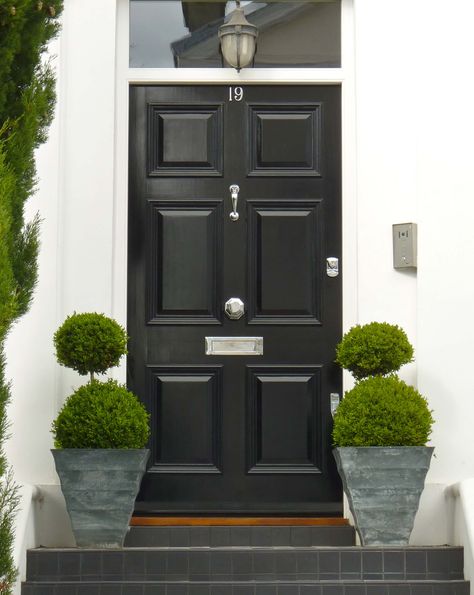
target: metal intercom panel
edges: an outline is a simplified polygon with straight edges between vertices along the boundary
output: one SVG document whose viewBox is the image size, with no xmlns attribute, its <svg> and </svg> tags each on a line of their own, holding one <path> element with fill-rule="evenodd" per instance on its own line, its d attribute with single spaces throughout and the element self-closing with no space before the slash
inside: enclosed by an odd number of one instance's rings
<svg viewBox="0 0 474 595">
<path fill-rule="evenodd" d="M 417 268 L 417 225 L 414 223 L 393 224 L 393 265 L 395 269 L 412 268 Z"/>
</svg>

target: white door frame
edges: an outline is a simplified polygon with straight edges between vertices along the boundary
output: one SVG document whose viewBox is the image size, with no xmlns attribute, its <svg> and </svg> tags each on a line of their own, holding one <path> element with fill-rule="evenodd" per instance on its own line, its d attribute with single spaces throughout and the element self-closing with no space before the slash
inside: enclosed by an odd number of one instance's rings
<svg viewBox="0 0 474 595">
<path fill-rule="evenodd" d="M 127 261 L 128 197 L 128 155 L 129 85 L 134 84 L 274 84 L 340 84 L 342 91 L 342 209 L 343 265 L 343 325 L 346 330 L 358 320 L 357 288 L 357 213 L 356 180 L 355 91 L 354 74 L 354 25 L 353 0 L 341 0 L 342 14 L 341 41 L 341 69 L 307 68 L 245 69 L 239 73 L 231 68 L 188 69 L 158 68 L 133 69 L 128 67 L 129 29 L 129 0 L 117 0 L 116 63 L 115 148 L 112 301 L 112 315 L 125 325 L 127 318 Z M 120 381 L 125 381 L 126 375 L 125 364 L 115 374 Z M 345 376 L 345 387 L 350 381 L 349 377 Z"/>
</svg>

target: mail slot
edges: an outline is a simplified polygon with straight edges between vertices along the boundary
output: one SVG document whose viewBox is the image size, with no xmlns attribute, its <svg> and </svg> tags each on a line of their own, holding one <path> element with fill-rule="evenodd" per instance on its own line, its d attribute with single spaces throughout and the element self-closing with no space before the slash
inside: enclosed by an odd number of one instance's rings
<svg viewBox="0 0 474 595">
<path fill-rule="evenodd" d="M 205 340 L 206 355 L 227 355 L 231 356 L 246 355 L 263 355 L 263 337 L 206 337 Z"/>
</svg>

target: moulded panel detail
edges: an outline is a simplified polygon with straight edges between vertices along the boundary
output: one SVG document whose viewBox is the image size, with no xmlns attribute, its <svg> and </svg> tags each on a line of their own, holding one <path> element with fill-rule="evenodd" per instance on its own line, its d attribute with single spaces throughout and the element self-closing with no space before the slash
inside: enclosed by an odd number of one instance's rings
<svg viewBox="0 0 474 595">
<path fill-rule="evenodd" d="M 149 229 L 147 245 L 147 324 L 220 324 L 222 313 L 219 307 L 222 282 L 222 205 L 221 201 L 187 200 L 183 201 L 149 201 Z"/>
<path fill-rule="evenodd" d="M 266 105 L 249 105 L 249 176 L 321 176 L 321 104 L 286 105 L 266 104 Z"/>
<path fill-rule="evenodd" d="M 322 204 L 321 200 L 248 200 L 248 285 L 249 289 L 248 304 L 248 324 L 321 324 L 321 292 L 322 274 L 321 253 L 322 237 L 320 212 Z"/>
<path fill-rule="evenodd" d="M 177 474 L 186 473 L 197 473 L 210 474 L 221 473 L 222 425 L 222 380 L 220 367 L 184 366 L 154 367 L 149 366 L 148 373 L 152 431 L 151 466 L 148 472 L 171 473 Z"/>
<path fill-rule="evenodd" d="M 323 429 L 321 423 L 321 379 L 319 366 L 249 366 L 247 370 L 247 467 L 249 474 L 318 474 L 322 472 Z"/>
<path fill-rule="evenodd" d="M 222 176 L 223 148 L 222 105 L 199 105 L 171 106 L 150 104 L 148 114 L 148 176 L 196 177 L 201 176 Z"/>
</svg>

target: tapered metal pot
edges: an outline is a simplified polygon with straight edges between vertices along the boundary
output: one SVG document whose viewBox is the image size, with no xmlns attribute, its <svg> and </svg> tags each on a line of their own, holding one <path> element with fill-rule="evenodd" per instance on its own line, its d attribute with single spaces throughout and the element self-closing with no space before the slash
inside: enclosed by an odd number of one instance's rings
<svg viewBox="0 0 474 595">
<path fill-rule="evenodd" d="M 410 537 L 429 465 L 434 448 L 422 447 L 336 447 L 333 452 L 343 485 L 362 545 L 407 545 Z"/>
<path fill-rule="evenodd" d="M 122 547 L 129 525 L 135 502 L 149 455 L 149 449 L 53 449 L 52 453 L 54 458 L 77 546 L 82 547 L 117 548 Z"/>
</svg>

